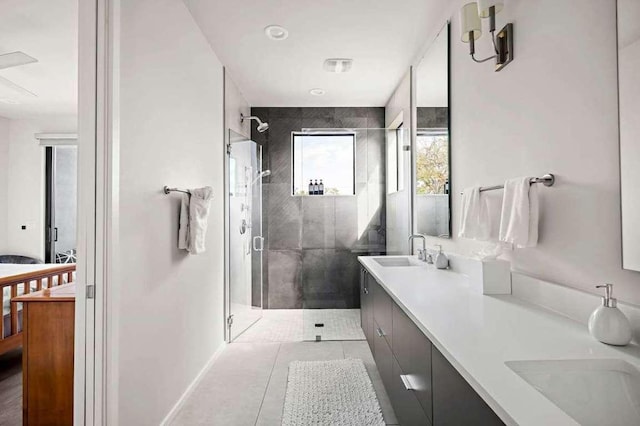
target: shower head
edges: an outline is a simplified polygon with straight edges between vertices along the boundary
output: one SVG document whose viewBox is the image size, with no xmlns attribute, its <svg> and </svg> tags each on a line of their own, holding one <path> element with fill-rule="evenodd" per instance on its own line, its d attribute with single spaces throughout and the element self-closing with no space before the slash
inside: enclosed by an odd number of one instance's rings
<svg viewBox="0 0 640 426">
<path fill-rule="evenodd" d="M 258 124 L 257 128 L 258 132 L 262 133 L 269 129 L 269 125 L 267 122 L 263 122 L 256 116 L 249 116 L 245 117 L 242 113 L 241 115 L 241 123 L 243 123 L 245 119 L 248 120 L 255 120 Z"/>
<path fill-rule="evenodd" d="M 269 170 L 263 170 L 265 171 L 258 172 L 256 177 L 255 177 L 251 183 L 252 184 L 254 183 L 261 178 L 271 175 L 271 171 Z"/>
</svg>

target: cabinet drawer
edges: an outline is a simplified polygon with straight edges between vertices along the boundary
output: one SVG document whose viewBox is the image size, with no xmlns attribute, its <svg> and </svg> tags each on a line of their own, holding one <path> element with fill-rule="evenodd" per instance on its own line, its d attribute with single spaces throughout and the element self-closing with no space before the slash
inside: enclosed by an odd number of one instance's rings
<svg viewBox="0 0 640 426">
<path fill-rule="evenodd" d="M 420 403 L 427 416 L 432 420 L 432 388 L 431 365 L 431 342 L 406 314 L 402 310 L 398 305 L 394 303 L 392 320 L 393 326 L 393 334 L 392 350 L 402 371 L 408 376 L 414 391 L 412 392 Z"/>
<path fill-rule="evenodd" d="M 493 411 L 437 349 L 433 346 L 432 351 L 433 406 L 433 426 L 444 426 L 475 425 L 479 426 L 492 425 L 503 425 L 503 423 Z"/>
<path fill-rule="evenodd" d="M 374 334 L 374 359 L 385 387 L 388 391 L 392 382 L 393 366 L 393 355 L 390 347 L 385 338 Z M 374 327 L 378 327 L 374 320 Z"/>
<path fill-rule="evenodd" d="M 401 426 L 427 426 L 431 425 L 431 421 L 427 416 L 416 396 L 415 391 L 408 389 L 402 378 L 405 374 L 394 357 L 393 359 L 391 384 L 387 387 L 390 399 L 395 413 Z"/>
<path fill-rule="evenodd" d="M 375 336 L 373 313 L 373 300 L 372 285 L 375 281 L 369 273 L 362 267 L 361 280 L 361 326 L 372 353 L 374 353 L 374 334 Z"/>
<path fill-rule="evenodd" d="M 384 289 L 373 279 L 371 281 L 373 285 L 373 313 L 375 322 L 384 335 L 390 347 L 392 344 L 392 315 L 394 302 Z M 378 332 L 378 330 L 374 330 L 374 334 Z"/>
</svg>

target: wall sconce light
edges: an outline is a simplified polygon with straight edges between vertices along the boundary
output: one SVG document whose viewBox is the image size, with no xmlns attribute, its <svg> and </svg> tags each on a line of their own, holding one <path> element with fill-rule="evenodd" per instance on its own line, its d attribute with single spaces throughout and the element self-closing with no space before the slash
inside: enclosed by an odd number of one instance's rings
<svg viewBox="0 0 640 426">
<path fill-rule="evenodd" d="M 470 43 L 470 54 L 473 60 L 478 63 L 482 63 L 492 59 L 496 60 L 496 72 L 500 71 L 509 63 L 513 60 L 513 23 L 506 24 L 504 28 L 495 35 L 495 15 L 503 9 L 503 2 L 499 0 L 478 0 L 478 2 L 467 3 L 461 8 L 460 13 L 461 36 L 463 43 Z M 495 53 L 495 55 L 482 59 L 475 58 L 475 41 L 481 37 L 482 33 L 480 18 L 489 18 L 490 32 Z"/>
</svg>

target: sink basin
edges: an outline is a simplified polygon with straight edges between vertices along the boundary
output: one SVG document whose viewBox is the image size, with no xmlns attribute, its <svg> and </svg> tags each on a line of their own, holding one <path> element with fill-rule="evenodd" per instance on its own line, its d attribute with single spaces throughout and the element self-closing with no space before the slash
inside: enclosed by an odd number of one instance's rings
<svg viewBox="0 0 640 426">
<path fill-rule="evenodd" d="M 509 361 L 504 363 L 548 399 L 582 425 L 640 425 L 640 371 L 625 361 L 614 359 L 594 359 L 592 360 L 551 360 L 529 361 Z"/>
<path fill-rule="evenodd" d="M 420 266 L 414 261 L 408 257 L 378 257 L 373 259 L 377 263 L 384 267 L 401 267 Z"/>
</svg>

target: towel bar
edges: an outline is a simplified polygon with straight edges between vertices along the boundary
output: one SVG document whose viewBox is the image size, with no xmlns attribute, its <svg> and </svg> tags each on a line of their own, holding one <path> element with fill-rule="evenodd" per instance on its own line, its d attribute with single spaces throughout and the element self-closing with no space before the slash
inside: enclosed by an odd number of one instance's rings
<svg viewBox="0 0 640 426">
<path fill-rule="evenodd" d="M 553 186 L 555 182 L 555 176 L 552 174 L 546 174 L 541 177 L 535 177 L 530 179 L 530 184 L 542 183 L 548 187 Z M 504 185 L 494 185 L 496 186 L 482 187 L 480 188 L 480 192 L 496 190 L 504 188 Z M 463 192 L 460 193 L 463 194 Z"/>
<path fill-rule="evenodd" d="M 176 188 L 170 188 L 170 187 L 165 185 L 163 189 L 164 194 L 169 194 L 172 192 L 180 192 L 185 193 L 190 195 L 191 194 L 189 190 L 184 190 Z"/>
</svg>

